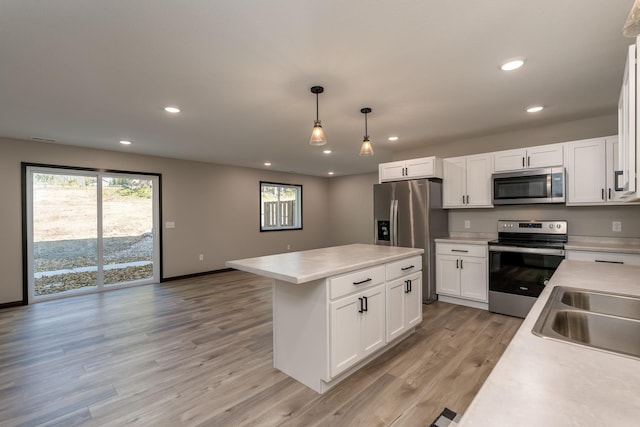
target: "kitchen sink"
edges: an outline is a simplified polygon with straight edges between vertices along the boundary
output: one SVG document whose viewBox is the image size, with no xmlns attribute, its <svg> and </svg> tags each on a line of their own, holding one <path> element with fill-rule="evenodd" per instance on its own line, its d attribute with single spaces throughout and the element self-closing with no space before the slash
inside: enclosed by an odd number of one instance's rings
<svg viewBox="0 0 640 427">
<path fill-rule="evenodd" d="M 636 358 L 640 358 L 640 298 L 626 295 L 564 287 L 559 286 L 554 288 L 532 331 L 535 335 L 574 344 Z"/>
<path fill-rule="evenodd" d="M 630 318 L 640 320 L 640 298 L 594 291 L 573 291 L 565 290 L 562 295 L 561 300 L 562 303 L 577 309 L 598 313 Z"/>
</svg>

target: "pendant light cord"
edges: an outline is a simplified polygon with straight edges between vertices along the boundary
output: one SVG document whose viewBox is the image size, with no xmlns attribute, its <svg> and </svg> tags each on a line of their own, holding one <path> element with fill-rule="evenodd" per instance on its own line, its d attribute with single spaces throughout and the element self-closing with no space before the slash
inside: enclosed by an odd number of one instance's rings
<svg viewBox="0 0 640 427">
<path fill-rule="evenodd" d="M 365 113 L 365 136 L 368 136 L 368 132 L 367 117 L 368 113 Z"/>
</svg>

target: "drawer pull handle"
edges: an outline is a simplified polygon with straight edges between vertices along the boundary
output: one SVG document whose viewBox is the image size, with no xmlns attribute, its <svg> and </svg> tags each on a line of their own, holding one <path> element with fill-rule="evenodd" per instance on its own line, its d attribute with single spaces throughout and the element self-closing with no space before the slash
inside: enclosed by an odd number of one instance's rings
<svg viewBox="0 0 640 427">
<path fill-rule="evenodd" d="M 451 249 L 451 252 L 467 253 L 470 251 L 467 250 L 455 249 Z"/>
<path fill-rule="evenodd" d="M 605 263 L 618 264 L 624 264 L 624 262 L 622 261 L 615 261 L 601 260 L 597 260 L 596 258 L 595 262 Z"/>
<path fill-rule="evenodd" d="M 371 277 L 361 281 L 355 282 L 351 282 L 354 284 L 352 285 L 357 285 L 372 281 Z"/>
<path fill-rule="evenodd" d="M 401 270 L 404 271 L 414 268 L 416 267 L 413 265 L 411 265 L 407 267 L 402 267 Z"/>
</svg>

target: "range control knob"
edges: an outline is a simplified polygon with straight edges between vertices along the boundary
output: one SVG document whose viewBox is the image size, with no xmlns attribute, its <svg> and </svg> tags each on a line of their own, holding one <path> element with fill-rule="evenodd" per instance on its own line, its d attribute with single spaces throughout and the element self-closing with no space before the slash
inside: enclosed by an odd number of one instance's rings
<svg viewBox="0 0 640 427">
<path fill-rule="evenodd" d="M 561 228 L 561 224 L 556 224 L 556 228 L 560 229 Z"/>
<path fill-rule="evenodd" d="M 553 228 L 553 224 L 549 224 L 549 228 L 553 229 L 551 228 Z"/>
</svg>

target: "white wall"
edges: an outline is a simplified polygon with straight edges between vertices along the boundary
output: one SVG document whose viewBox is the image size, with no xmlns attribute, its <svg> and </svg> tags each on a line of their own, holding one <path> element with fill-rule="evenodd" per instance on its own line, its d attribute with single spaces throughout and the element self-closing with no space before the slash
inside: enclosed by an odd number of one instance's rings
<svg viewBox="0 0 640 427">
<path fill-rule="evenodd" d="M 373 225 L 373 185 L 378 183 L 378 173 L 330 178 L 329 202 L 330 236 L 331 246 L 355 243 L 372 244 L 374 240 Z"/>
</svg>

